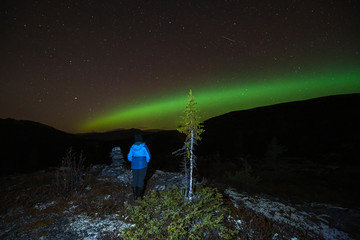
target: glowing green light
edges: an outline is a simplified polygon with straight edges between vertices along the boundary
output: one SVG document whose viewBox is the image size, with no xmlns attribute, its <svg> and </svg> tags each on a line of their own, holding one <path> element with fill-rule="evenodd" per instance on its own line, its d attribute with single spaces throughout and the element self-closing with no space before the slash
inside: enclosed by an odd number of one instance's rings
<svg viewBox="0 0 360 240">
<path fill-rule="evenodd" d="M 317 74 L 310 74 L 298 76 L 275 77 L 265 80 L 248 79 L 248 80 L 239 77 L 239 83 L 235 83 L 220 87 L 215 85 L 199 88 L 193 88 L 193 92 L 197 103 L 200 114 L 203 120 L 232 111 L 240 110 L 286 102 L 338 94 L 360 93 L 360 69 L 349 71 L 340 71 L 335 73 Z M 102 131 L 121 128 L 162 129 L 175 129 L 178 124 L 186 103 L 188 89 L 174 96 L 162 97 L 152 101 L 134 106 L 134 105 L 111 111 L 88 122 L 81 126 L 81 131 Z"/>
</svg>

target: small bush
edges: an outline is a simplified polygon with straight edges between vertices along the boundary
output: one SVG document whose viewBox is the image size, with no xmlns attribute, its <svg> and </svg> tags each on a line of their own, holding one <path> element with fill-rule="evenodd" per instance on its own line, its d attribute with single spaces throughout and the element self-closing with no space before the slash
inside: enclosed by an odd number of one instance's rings
<svg viewBox="0 0 360 240">
<path fill-rule="evenodd" d="M 278 160 L 278 156 L 286 152 L 287 151 L 286 147 L 280 144 L 279 144 L 278 140 L 276 136 L 274 136 L 269 144 L 268 143 L 266 154 L 267 157 L 271 159 L 269 160 L 275 161 L 273 160 Z"/>
<path fill-rule="evenodd" d="M 55 190 L 57 194 L 62 196 L 66 198 L 70 193 L 78 193 L 83 191 L 89 181 L 90 176 L 89 169 L 84 168 L 84 162 L 85 158 L 81 153 L 77 160 L 77 154 L 72 151 L 72 148 L 70 148 L 63 159 L 62 166 L 58 169 L 56 173 L 55 186 Z"/>
<path fill-rule="evenodd" d="M 231 230 L 226 227 L 225 215 L 227 215 L 229 210 L 225 206 L 223 202 L 222 195 L 215 190 L 208 188 L 201 188 L 196 193 L 196 197 L 191 201 L 184 200 L 180 192 L 180 188 L 173 188 L 160 192 L 153 190 L 151 194 L 144 199 L 137 202 L 137 206 L 127 205 L 125 211 L 130 220 L 133 225 L 125 230 L 122 235 L 125 239 L 231 239 L 236 234 L 236 230 Z"/>
<path fill-rule="evenodd" d="M 252 174 L 251 167 L 250 170 L 241 170 L 234 172 L 236 173 L 230 172 L 226 172 L 224 176 L 225 181 L 227 181 L 228 182 L 244 189 L 249 189 L 253 188 L 260 182 L 260 178 L 259 177 Z"/>
</svg>

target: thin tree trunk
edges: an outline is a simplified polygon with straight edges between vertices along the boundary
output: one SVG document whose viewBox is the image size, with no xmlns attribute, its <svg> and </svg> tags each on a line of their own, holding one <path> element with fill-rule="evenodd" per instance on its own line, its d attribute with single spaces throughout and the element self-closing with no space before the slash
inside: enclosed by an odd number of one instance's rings
<svg viewBox="0 0 360 240">
<path fill-rule="evenodd" d="M 194 137 L 193 130 L 191 130 L 190 148 L 190 180 L 189 195 L 189 199 L 191 202 L 193 195 L 192 185 L 193 181 L 192 177 L 193 175 L 193 151 Z"/>
<path fill-rule="evenodd" d="M 184 194 L 185 200 L 188 196 L 189 180 L 188 177 L 189 179 L 188 175 L 189 175 L 187 163 L 187 157 L 185 154 L 184 161 L 184 165 L 185 179 L 185 183 L 184 181 L 185 189 Z"/>
</svg>

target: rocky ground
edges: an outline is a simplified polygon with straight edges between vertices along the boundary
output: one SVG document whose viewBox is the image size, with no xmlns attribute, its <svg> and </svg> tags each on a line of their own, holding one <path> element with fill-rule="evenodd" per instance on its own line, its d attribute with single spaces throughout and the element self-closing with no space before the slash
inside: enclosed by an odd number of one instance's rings
<svg viewBox="0 0 360 240">
<path fill-rule="evenodd" d="M 97 165 L 92 168 L 86 187 L 81 191 L 69 194 L 66 198 L 59 196 L 54 179 L 55 171 L 45 171 L 29 174 L 8 176 L 1 179 L 0 238 L 12 240 L 20 239 L 120 239 L 121 230 L 129 226 L 127 220 L 128 216 L 124 216 L 124 205 L 128 203 L 135 204 L 132 199 L 131 183 L 131 171 L 125 168 L 117 166 Z M 351 213 L 351 222 L 358 221 L 360 215 L 358 210 L 341 208 L 336 206 L 313 203 L 307 203 L 295 205 L 257 195 L 238 192 L 230 188 L 224 188 L 222 191 L 227 202 L 232 210 L 232 214 L 229 218 L 233 227 L 238 229 L 241 234 L 237 239 L 259 239 L 260 235 L 264 239 L 355 239 L 359 237 L 356 233 L 349 233 L 348 223 L 343 226 L 336 221 L 337 218 L 344 218 Z M 161 191 L 175 185 L 181 185 L 183 176 L 177 173 L 159 171 L 149 172 L 150 177 L 147 182 L 146 196 L 151 190 Z M 273 227 L 271 235 L 258 233 L 269 226 Z"/>
</svg>

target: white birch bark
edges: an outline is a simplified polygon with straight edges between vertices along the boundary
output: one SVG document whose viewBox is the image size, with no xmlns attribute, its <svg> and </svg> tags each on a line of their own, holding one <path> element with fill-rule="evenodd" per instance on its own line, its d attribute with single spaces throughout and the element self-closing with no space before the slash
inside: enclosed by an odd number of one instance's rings
<svg viewBox="0 0 360 240">
<path fill-rule="evenodd" d="M 192 181 L 193 171 L 193 150 L 194 138 L 193 134 L 194 136 L 193 130 L 191 130 L 190 148 L 190 177 L 189 175 L 190 179 L 189 196 L 189 200 L 191 201 L 193 196 L 192 187 L 193 179 Z"/>
<path fill-rule="evenodd" d="M 189 179 L 188 174 L 189 176 L 187 161 L 187 157 L 185 156 L 184 160 L 184 164 L 185 180 L 185 188 L 184 195 L 186 199 L 188 196 L 189 183 Z"/>
</svg>

